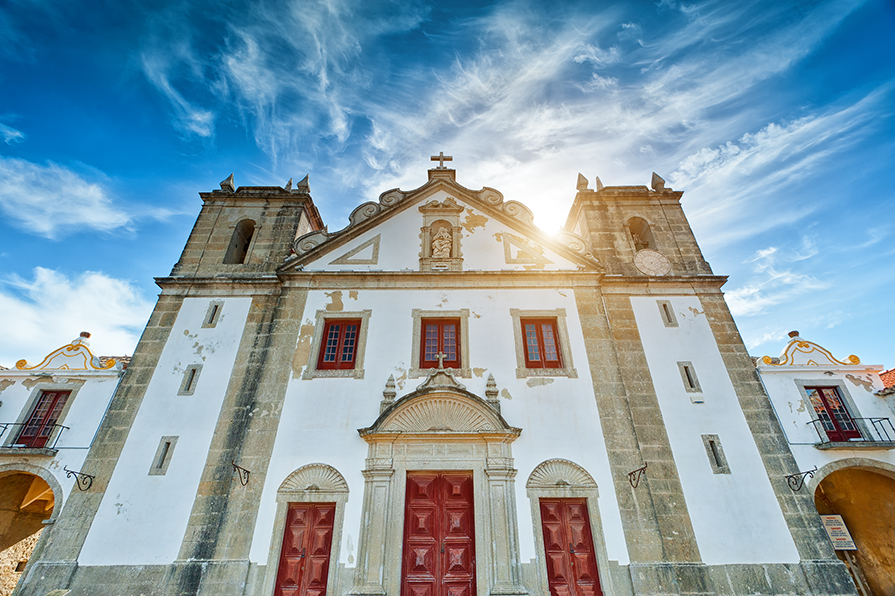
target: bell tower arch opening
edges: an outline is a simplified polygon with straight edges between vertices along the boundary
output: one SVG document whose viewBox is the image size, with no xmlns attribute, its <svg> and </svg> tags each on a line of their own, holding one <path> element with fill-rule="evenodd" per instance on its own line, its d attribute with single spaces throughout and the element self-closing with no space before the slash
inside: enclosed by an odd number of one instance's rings
<svg viewBox="0 0 895 596">
<path fill-rule="evenodd" d="M 243 219 L 237 223 L 234 229 L 229 246 L 224 259 L 224 264 L 241 264 L 245 263 L 254 233 L 256 225 L 254 221 L 250 219 Z"/>
</svg>

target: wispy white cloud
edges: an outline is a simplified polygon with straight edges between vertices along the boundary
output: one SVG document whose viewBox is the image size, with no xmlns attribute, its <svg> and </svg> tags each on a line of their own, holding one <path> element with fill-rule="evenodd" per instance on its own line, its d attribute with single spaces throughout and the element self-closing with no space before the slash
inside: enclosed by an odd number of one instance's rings
<svg viewBox="0 0 895 596">
<path fill-rule="evenodd" d="M 54 270 L 39 267 L 34 269 L 32 278 L 8 277 L 0 283 L 0 325 L 4 330 L 5 341 L 0 344 L 0 364 L 9 367 L 21 358 L 36 363 L 51 350 L 63 345 L 77 337 L 82 330 L 93 333 L 91 349 L 97 355 L 132 355 L 141 330 L 153 307 L 129 282 L 96 272 L 86 272 L 72 277 Z"/>
<path fill-rule="evenodd" d="M 77 231 L 94 230 L 106 231 L 127 226 L 131 221 L 131 216 L 115 204 L 115 200 L 101 184 L 89 181 L 74 171 L 54 163 L 38 164 L 16 158 L 0 157 L 0 179 L 4 180 L 0 188 L 0 209 L 23 230 L 49 238 L 54 238 Z"/>
<path fill-rule="evenodd" d="M 22 142 L 25 138 L 25 134 L 9 126 L 0 123 L 0 134 L 6 144 L 11 144 L 14 142 Z"/>
</svg>

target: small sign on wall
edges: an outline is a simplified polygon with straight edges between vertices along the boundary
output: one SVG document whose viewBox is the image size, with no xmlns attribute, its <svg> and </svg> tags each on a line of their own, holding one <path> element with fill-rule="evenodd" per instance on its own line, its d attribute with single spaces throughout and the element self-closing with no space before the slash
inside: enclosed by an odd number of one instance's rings
<svg viewBox="0 0 895 596">
<path fill-rule="evenodd" d="M 856 546 L 843 520 L 841 515 L 821 515 L 824 527 L 833 545 L 835 550 L 857 550 Z"/>
</svg>

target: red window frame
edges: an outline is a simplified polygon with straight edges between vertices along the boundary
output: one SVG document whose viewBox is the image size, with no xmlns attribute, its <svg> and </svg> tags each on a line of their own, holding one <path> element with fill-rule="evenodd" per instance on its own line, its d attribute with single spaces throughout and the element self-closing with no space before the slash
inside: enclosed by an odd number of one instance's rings
<svg viewBox="0 0 895 596">
<path fill-rule="evenodd" d="M 324 329 L 322 334 L 317 366 L 318 370 L 343 370 L 355 368 L 361 328 L 361 319 L 331 319 L 325 321 Z"/>
<path fill-rule="evenodd" d="M 420 368 L 439 368 L 439 361 L 436 355 L 443 352 L 446 356 L 443 361 L 443 368 L 460 368 L 461 354 L 460 318 L 423 318 L 420 324 Z"/>
<path fill-rule="evenodd" d="M 562 368 L 562 357 L 557 329 L 557 322 L 555 318 L 542 319 L 534 318 L 520 318 L 522 330 L 523 348 L 526 367 L 536 369 L 551 369 Z"/>
<path fill-rule="evenodd" d="M 23 445 L 28 448 L 42 448 L 48 442 L 58 420 L 72 391 L 42 391 L 36 401 L 32 411 L 15 441 L 16 445 Z"/>
<path fill-rule="evenodd" d="M 838 388 L 834 386 L 815 386 L 811 387 L 805 387 L 808 397 L 823 428 L 830 442 L 842 442 L 854 438 L 861 438 L 862 436 L 857 424 L 849 412 Z"/>
</svg>

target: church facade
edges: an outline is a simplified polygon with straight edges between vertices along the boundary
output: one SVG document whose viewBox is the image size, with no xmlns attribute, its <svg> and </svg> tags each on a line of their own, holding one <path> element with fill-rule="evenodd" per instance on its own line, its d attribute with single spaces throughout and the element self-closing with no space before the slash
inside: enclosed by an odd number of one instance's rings
<svg viewBox="0 0 895 596">
<path fill-rule="evenodd" d="M 417 190 L 391 190 L 352 211 L 347 228 L 331 233 L 324 227 L 304 179 L 295 187 L 235 187 L 232 176 L 208 194 L 180 259 L 169 276 L 158 279 L 160 298 L 82 467 L 94 480 L 88 491 L 72 491 L 58 517 L 44 533 L 17 593 L 41 596 L 56 588 L 73 594 L 448 596 L 695 594 L 855 594 L 847 569 L 834 553 L 809 495 L 789 489 L 785 477 L 798 469 L 720 291 L 727 278 L 713 274 L 690 230 L 677 193 L 655 175 L 651 186 L 589 187 L 582 176 L 564 231 L 552 238 L 534 226 L 530 210 L 491 188 L 468 190 L 441 161 Z"/>
</svg>

